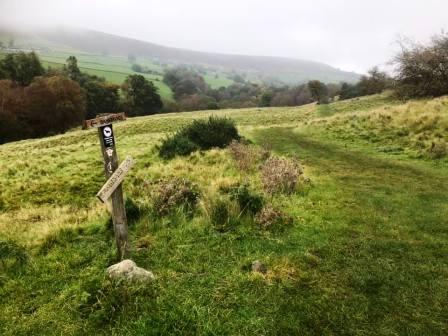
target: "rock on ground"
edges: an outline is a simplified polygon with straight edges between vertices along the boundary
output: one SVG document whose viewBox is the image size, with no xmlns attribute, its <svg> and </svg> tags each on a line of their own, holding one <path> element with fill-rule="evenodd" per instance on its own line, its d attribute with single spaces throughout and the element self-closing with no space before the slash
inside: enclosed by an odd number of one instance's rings
<svg viewBox="0 0 448 336">
<path fill-rule="evenodd" d="M 263 263 L 258 260 L 257 260 L 252 263 L 252 268 L 251 266 L 252 272 L 253 272 L 265 274 L 267 272 L 267 268 Z"/>
<path fill-rule="evenodd" d="M 107 268 L 106 274 L 112 279 L 121 280 L 127 280 L 133 282 L 152 282 L 155 278 L 152 272 L 146 270 L 137 266 L 134 261 L 128 259 L 122 261 Z"/>
</svg>

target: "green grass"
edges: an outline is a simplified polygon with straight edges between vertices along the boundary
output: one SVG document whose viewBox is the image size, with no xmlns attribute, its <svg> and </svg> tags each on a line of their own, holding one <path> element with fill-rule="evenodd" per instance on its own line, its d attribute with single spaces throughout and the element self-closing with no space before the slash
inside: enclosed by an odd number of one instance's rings
<svg viewBox="0 0 448 336">
<path fill-rule="evenodd" d="M 52 50 L 39 53 L 42 63 L 45 67 L 60 68 L 65 64 L 68 57 L 72 55 L 77 57 L 79 69 L 84 72 L 102 77 L 108 81 L 115 84 L 121 85 L 129 74 L 138 74 L 133 71 L 127 57 L 120 56 L 100 55 L 86 53 L 72 50 L 68 51 Z M 154 83 L 159 90 L 160 95 L 167 101 L 173 101 L 173 91 L 163 82 L 163 76 L 164 68 L 150 59 L 146 58 L 137 58 L 137 63 L 149 69 L 157 72 L 159 74 L 141 74 Z M 205 80 L 212 88 L 217 89 L 223 86 L 225 87 L 233 84 L 233 81 L 221 73 L 209 73 L 203 76 Z M 0 58 L 3 56 L 0 52 Z"/>
<path fill-rule="evenodd" d="M 11 240 L 25 248 L 29 261 L 13 264 L 14 255 L 1 256 L 0 269 L 0 334 L 5 335 L 77 335 L 81 334 L 150 335 L 443 335 L 447 333 L 448 308 L 448 162 L 446 157 L 435 161 L 415 154 L 412 140 L 424 131 L 428 137 L 446 134 L 446 98 L 401 104 L 384 95 L 330 104 L 322 114 L 322 108 L 313 104 L 298 108 L 274 108 L 192 112 L 134 118 L 115 126 L 119 157 L 131 155 L 138 161 L 124 182 L 125 195 L 145 209 L 151 206 L 151 181 L 170 176 L 186 177 L 198 185 L 202 195 L 198 209 L 192 218 L 177 214 L 160 218 L 148 210 L 130 223 L 132 258 L 141 266 L 153 271 L 157 278 L 153 285 L 138 287 L 112 283 L 104 277 L 105 268 L 115 262 L 115 252 L 106 209 L 94 197 L 104 180 L 96 131 L 74 130 L 66 134 L 37 140 L 27 140 L 0 146 L 0 240 Z M 269 143 L 276 155 L 300 158 L 313 185 L 290 196 L 263 196 L 295 219 L 293 225 L 277 231 L 261 231 L 248 216 L 240 218 L 233 229 L 225 232 L 215 230 L 206 213 L 209 202 L 219 196 L 219 186 L 247 180 L 253 189 L 262 193 L 258 171 L 240 172 L 227 150 L 213 150 L 166 162 L 159 159 L 154 146 L 163 136 L 196 118 L 207 118 L 211 113 L 234 118 L 242 134 L 257 144 Z M 246 267 L 257 258 L 267 264 L 267 275 L 252 274 Z M 409 135 L 390 137 L 406 121 Z M 385 145 L 405 148 L 398 153 L 381 150 Z M 364 129 L 374 129 L 378 137 L 364 137 Z M 378 114 L 393 114 L 392 122 L 386 122 Z M 361 116 L 355 128 L 350 122 L 355 114 Z M 144 240 L 146 248 L 136 248 Z"/>
<path fill-rule="evenodd" d="M 103 77 L 108 81 L 117 84 L 122 84 L 126 77 L 130 74 L 137 73 L 131 70 L 131 65 L 126 57 L 119 56 L 99 55 L 77 52 L 50 51 L 52 52 L 43 52 L 40 56 L 45 65 L 50 65 L 57 68 L 62 66 L 70 55 L 76 56 L 78 60 L 78 64 L 81 70 L 91 74 Z M 158 72 L 160 74 L 142 74 L 147 78 L 153 81 L 155 85 L 159 88 L 161 96 L 168 101 L 173 99 L 172 91 L 163 81 L 162 75 L 164 71 L 163 67 L 155 63 L 151 59 L 143 58 L 137 58 L 137 63 L 151 70 Z M 223 74 L 217 72 L 217 77 L 213 74 L 206 74 L 204 77 L 205 81 L 213 88 L 218 88 L 222 86 L 228 86 L 234 83 Z"/>
<path fill-rule="evenodd" d="M 226 87 L 231 85 L 235 82 L 232 80 L 225 76 L 221 74 L 217 73 L 216 74 L 210 73 L 212 74 L 208 74 L 204 75 L 204 77 L 205 81 L 209 84 L 212 89 L 218 89 L 221 87 Z"/>
</svg>

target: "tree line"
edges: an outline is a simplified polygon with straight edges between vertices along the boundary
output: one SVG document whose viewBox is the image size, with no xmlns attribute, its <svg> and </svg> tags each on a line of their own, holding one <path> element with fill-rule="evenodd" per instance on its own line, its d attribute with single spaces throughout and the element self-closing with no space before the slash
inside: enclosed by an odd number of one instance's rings
<svg viewBox="0 0 448 336">
<path fill-rule="evenodd" d="M 227 87 L 211 88 L 204 79 L 203 73 L 185 66 L 179 66 L 165 70 L 163 80 L 173 91 L 174 101 L 163 102 L 155 85 L 140 74 L 129 75 L 121 86 L 109 83 L 103 78 L 80 71 L 75 56 L 70 56 L 62 69 L 44 69 L 38 57 L 34 52 L 26 53 L 6 54 L 0 61 L 0 143 L 22 139 L 38 137 L 65 132 L 69 128 L 80 125 L 83 119 L 94 118 L 98 114 L 125 111 L 129 117 L 165 112 L 229 108 L 282 106 L 297 106 L 310 103 L 327 104 L 338 99 L 342 100 L 379 93 L 387 89 L 392 90 L 397 97 L 404 99 L 426 97 L 434 97 L 448 94 L 448 35 L 444 34 L 435 37 L 426 45 L 414 43 L 401 44 L 401 50 L 393 60 L 397 70 L 393 78 L 377 68 L 373 68 L 356 83 L 325 83 L 315 80 L 295 86 L 277 86 L 251 82 L 240 75 L 235 74 L 233 84 Z"/>
<path fill-rule="evenodd" d="M 315 102 L 322 104 L 327 104 L 337 99 L 347 99 L 381 92 L 391 87 L 392 79 L 385 73 L 376 68 L 371 69 L 368 74 L 361 77 L 358 83 L 353 84 L 345 83 L 326 83 L 316 80 L 312 80 L 307 83 L 293 86 L 277 86 L 253 83 L 241 77 L 236 82 L 229 86 L 216 89 L 211 88 L 200 74 L 193 67 L 179 66 L 166 70 L 162 80 L 170 87 L 174 94 L 175 102 L 167 105 L 164 111 L 191 111 L 195 110 L 229 108 L 260 107 L 289 106 L 297 106 Z"/>
<path fill-rule="evenodd" d="M 69 57 L 65 66 L 61 69 L 44 69 L 38 57 L 34 52 L 28 53 L 6 54 L 4 58 L 0 60 L 0 143 L 61 133 L 81 124 L 82 120 L 92 118 L 100 114 L 124 111 L 130 116 L 146 115 L 160 112 L 163 106 L 162 100 L 154 84 L 141 75 L 129 75 L 121 86 L 109 83 L 103 78 L 82 72 L 78 67 L 77 60 L 73 55 Z"/>
</svg>

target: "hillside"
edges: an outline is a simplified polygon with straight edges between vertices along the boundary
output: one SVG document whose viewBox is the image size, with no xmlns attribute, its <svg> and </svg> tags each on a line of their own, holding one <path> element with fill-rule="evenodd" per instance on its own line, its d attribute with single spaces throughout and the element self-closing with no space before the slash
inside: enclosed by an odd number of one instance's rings
<svg viewBox="0 0 448 336">
<path fill-rule="evenodd" d="M 2 253 L 0 267 L 0 334 L 77 335 L 81 334 L 152 335 L 406 335 L 441 335 L 446 333 L 448 277 L 448 149 L 448 97 L 402 103 L 384 94 L 319 106 L 313 104 L 295 108 L 264 108 L 177 113 L 135 118 L 114 125 L 120 159 L 131 154 L 138 162 L 124 182 L 125 195 L 134 203 L 128 209 L 132 255 L 137 264 L 154 272 L 156 280 L 152 286 L 126 287 L 106 280 L 105 268 L 115 262 L 113 239 L 106 209 L 94 196 L 105 180 L 96 131 L 74 130 L 63 135 L 0 145 L 0 246 Z M 274 155 L 299 159 L 311 181 L 289 195 L 265 195 L 257 168 L 240 170 L 228 149 L 215 149 L 165 161 L 159 158 L 154 146 L 167 134 L 197 118 L 205 118 L 213 114 L 230 117 L 236 121 L 240 132 L 257 146 L 266 145 Z M 235 216 L 229 229 L 221 232 L 211 223 L 210 210 L 229 186 L 246 182 L 254 192 L 292 218 L 292 223 L 270 230 L 261 229 L 250 216 Z M 172 177 L 186 178 L 196 184 L 200 191 L 199 205 L 191 217 L 180 210 L 161 218 L 151 212 L 158 179 Z M 268 268 L 266 275 L 249 271 L 253 260 L 262 260 Z"/>
<path fill-rule="evenodd" d="M 199 66 L 211 74 L 227 77 L 234 72 L 240 73 L 252 80 L 266 80 L 293 84 L 302 83 L 312 79 L 316 79 L 326 82 L 338 82 L 342 81 L 355 82 L 360 76 L 356 74 L 339 70 L 325 64 L 309 61 L 276 57 L 233 55 L 200 52 L 189 50 L 167 47 L 151 43 L 95 31 L 76 29 L 60 28 L 44 31 L 36 31 L 32 33 L 15 31 L 9 28 L 0 28 L 0 39 L 6 46 L 12 37 L 17 47 L 40 50 L 49 57 L 53 52 L 62 51 L 75 54 L 84 53 L 99 56 L 107 56 L 113 62 L 117 57 L 126 58 L 130 54 L 135 55 L 137 59 L 157 67 L 161 65 L 185 64 Z M 106 61 L 99 64 L 110 63 Z M 131 69 L 129 63 L 127 68 Z"/>
</svg>

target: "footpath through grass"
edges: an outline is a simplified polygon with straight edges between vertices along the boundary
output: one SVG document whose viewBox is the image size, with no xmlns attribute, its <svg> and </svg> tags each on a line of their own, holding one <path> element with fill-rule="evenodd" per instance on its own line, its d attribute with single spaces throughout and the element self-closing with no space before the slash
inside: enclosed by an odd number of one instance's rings
<svg viewBox="0 0 448 336">
<path fill-rule="evenodd" d="M 314 252 L 320 259 L 317 271 L 316 285 L 312 291 L 300 291 L 291 302 L 288 310 L 301 325 L 296 331 L 313 331 L 313 333 L 391 335 L 441 335 L 448 332 L 448 168 L 441 169 L 427 162 L 394 159 L 385 155 L 373 154 L 367 150 L 349 148 L 342 142 L 332 142 L 285 128 L 277 128 L 257 132 L 258 141 L 269 138 L 275 150 L 288 155 L 296 155 L 312 169 L 316 184 L 313 196 L 314 213 L 322 219 L 316 230 L 324 235 L 319 247 Z"/>
</svg>

